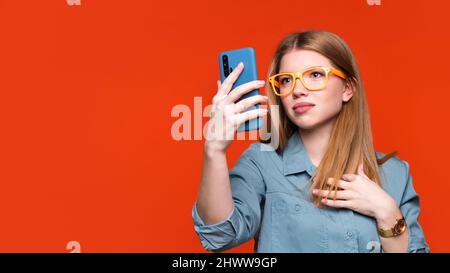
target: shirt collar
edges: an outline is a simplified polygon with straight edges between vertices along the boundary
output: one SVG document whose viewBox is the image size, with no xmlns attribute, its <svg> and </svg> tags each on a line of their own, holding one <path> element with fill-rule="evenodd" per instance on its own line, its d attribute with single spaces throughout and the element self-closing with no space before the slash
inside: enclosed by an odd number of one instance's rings
<svg viewBox="0 0 450 273">
<path fill-rule="evenodd" d="M 286 147 L 283 151 L 283 172 L 285 176 L 291 174 L 298 173 L 306 171 L 310 176 L 313 176 L 316 170 L 316 168 L 312 163 L 303 144 L 303 142 L 298 132 L 295 132 L 289 139 Z"/>
</svg>

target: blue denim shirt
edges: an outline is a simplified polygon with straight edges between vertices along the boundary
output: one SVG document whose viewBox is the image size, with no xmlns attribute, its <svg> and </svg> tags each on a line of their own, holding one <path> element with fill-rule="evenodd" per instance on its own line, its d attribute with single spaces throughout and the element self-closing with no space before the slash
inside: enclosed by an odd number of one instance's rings
<svg viewBox="0 0 450 273">
<path fill-rule="evenodd" d="M 239 159 L 229 174 L 233 199 L 233 209 L 226 220 L 206 226 L 198 214 L 195 201 L 192 211 L 195 231 L 206 250 L 221 251 L 234 247 L 255 238 L 254 252 L 383 252 L 377 231 L 375 219 L 347 209 L 340 209 L 328 207 L 318 208 L 310 201 L 310 180 L 316 169 L 310 160 L 298 133 L 294 133 L 288 140 L 288 145 L 281 155 L 272 150 L 267 152 L 268 145 L 258 142 L 252 143 Z M 395 157 L 390 159 L 380 166 L 380 177 L 385 191 L 394 198 L 405 218 L 409 229 L 409 252 L 430 252 L 418 219 L 420 210 L 419 198 L 414 189 L 408 163 Z M 379 158 L 384 154 L 376 152 Z"/>
</svg>

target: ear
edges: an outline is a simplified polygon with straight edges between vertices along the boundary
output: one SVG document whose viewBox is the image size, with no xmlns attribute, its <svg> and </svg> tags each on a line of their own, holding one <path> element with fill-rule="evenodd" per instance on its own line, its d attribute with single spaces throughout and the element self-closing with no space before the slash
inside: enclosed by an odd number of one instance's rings
<svg viewBox="0 0 450 273">
<path fill-rule="evenodd" d="M 354 93 L 354 85 L 349 82 L 346 81 L 344 87 L 343 93 L 342 94 L 342 98 L 343 102 L 348 102 L 352 97 Z"/>
</svg>

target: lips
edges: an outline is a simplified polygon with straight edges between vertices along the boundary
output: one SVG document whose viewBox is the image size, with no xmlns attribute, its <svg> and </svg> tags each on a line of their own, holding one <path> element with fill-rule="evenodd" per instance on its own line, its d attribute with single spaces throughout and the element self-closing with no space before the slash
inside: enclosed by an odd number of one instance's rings
<svg viewBox="0 0 450 273">
<path fill-rule="evenodd" d="M 297 103 L 293 106 L 293 110 L 297 113 L 303 113 L 307 111 L 315 106 L 315 104 L 307 102 L 299 102 L 301 103 Z"/>
</svg>

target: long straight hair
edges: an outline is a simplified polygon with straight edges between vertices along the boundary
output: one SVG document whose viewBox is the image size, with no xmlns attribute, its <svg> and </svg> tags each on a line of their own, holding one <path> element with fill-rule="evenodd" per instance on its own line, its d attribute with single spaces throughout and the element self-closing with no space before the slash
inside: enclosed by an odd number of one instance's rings
<svg viewBox="0 0 450 273">
<path fill-rule="evenodd" d="M 268 74 L 266 88 L 269 99 L 269 109 L 276 104 L 278 111 L 269 110 L 268 123 L 270 128 L 269 138 L 260 140 L 265 143 L 277 137 L 277 152 L 281 153 L 286 148 L 289 137 L 298 131 L 298 127 L 289 119 L 279 97 L 275 95 L 268 81 L 269 76 L 279 73 L 282 57 L 289 52 L 302 49 L 315 51 L 328 58 L 332 66 L 344 72 L 347 77 L 345 82 L 353 87 L 353 96 L 349 101 L 344 103 L 337 117 L 333 126 L 327 150 L 318 167 L 312 181 L 311 189 L 334 190 L 339 189 L 339 180 L 344 173 L 357 173 L 358 164 L 363 163 L 365 174 L 378 185 L 382 186 L 379 174 L 379 166 L 392 157 L 396 155 L 396 151 L 390 153 L 381 158 L 377 158 L 373 144 L 369 113 L 364 89 L 359 70 L 357 64 L 349 46 L 337 35 L 326 31 L 318 30 L 310 30 L 302 32 L 293 33 L 285 37 L 279 45 L 274 55 Z M 321 206 L 320 197 L 311 196 L 312 200 L 317 206 Z M 326 180 L 330 177 L 334 177 L 333 186 L 329 187 Z"/>
</svg>

